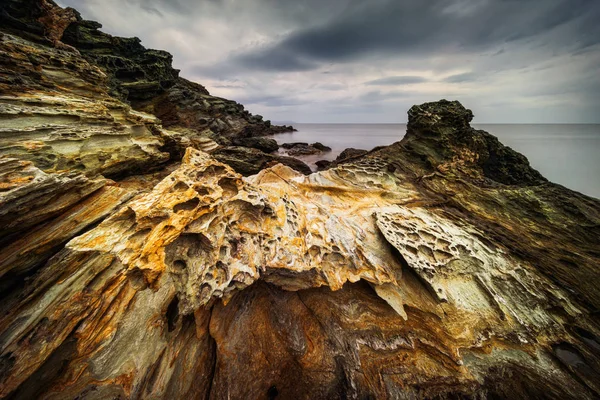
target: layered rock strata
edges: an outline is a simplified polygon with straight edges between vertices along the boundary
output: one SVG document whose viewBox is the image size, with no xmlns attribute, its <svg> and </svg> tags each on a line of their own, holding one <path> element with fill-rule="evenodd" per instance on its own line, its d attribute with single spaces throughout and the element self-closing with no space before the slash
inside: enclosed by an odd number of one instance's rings
<svg viewBox="0 0 600 400">
<path fill-rule="evenodd" d="M 331 161 L 327 160 L 320 160 L 315 163 L 316 167 L 320 171 L 335 167 L 345 163 L 351 162 L 364 156 L 369 153 L 369 151 L 360 149 L 350 148 L 346 148 L 337 156 L 335 160 Z M 377 150 L 378 148 L 373 149 Z"/>
<path fill-rule="evenodd" d="M 0 110 L 4 134 L 0 143 L 0 152 L 11 156 L 21 154 L 45 165 L 108 175 L 122 175 L 133 169 L 144 170 L 168 161 L 181 159 L 186 148 L 191 146 L 208 152 L 233 145 L 258 149 L 262 153 L 266 149 L 242 141 L 257 136 L 283 132 L 294 128 L 274 126 L 259 115 L 252 115 L 237 102 L 213 96 L 202 86 L 179 77 L 179 71 L 172 67 L 172 56 L 165 51 L 145 49 L 138 38 L 119 38 L 101 32 L 99 23 L 83 20 L 77 11 L 69 8 L 63 9 L 50 0 L 8 0 L 0 5 L 0 56 L 3 62 L 0 68 Z M 241 158 L 234 161 L 250 162 L 245 153 L 235 153 Z M 295 162 L 305 172 L 310 169 L 303 163 Z M 262 157 L 272 160 L 279 156 L 266 154 Z"/>
</svg>

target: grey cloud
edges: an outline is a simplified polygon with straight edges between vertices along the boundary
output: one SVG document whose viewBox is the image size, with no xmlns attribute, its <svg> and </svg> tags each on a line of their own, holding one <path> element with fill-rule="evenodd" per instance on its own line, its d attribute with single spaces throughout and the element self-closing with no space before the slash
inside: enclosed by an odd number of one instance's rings
<svg viewBox="0 0 600 400">
<path fill-rule="evenodd" d="M 415 95 L 415 93 L 409 92 L 396 91 L 392 92 L 370 91 L 360 96 L 359 99 L 364 102 L 372 103 L 377 102 L 381 102 L 387 100 L 405 98 L 410 97 Z"/>
<path fill-rule="evenodd" d="M 251 95 L 234 99 L 242 104 L 249 105 L 253 105 L 258 104 L 271 107 L 276 106 L 296 106 L 305 104 L 310 103 L 303 100 L 297 99 L 291 96 L 269 95 Z"/>
<path fill-rule="evenodd" d="M 128 0 L 129 2 L 137 5 L 141 8 L 146 9 L 154 9 L 158 11 L 158 9 L 165 11 L 172 10 L 179 12 L 189 12 L 199 2 L 195 2 L 183 0 Z"/>
<path fill-rule="evenodd" d="M 600 97 L 600 75 L 592 73 L 591 74 L 582 76 L 580 81 L 576 82 L 569 81 L 555 82 L 553 85 L 537 84 L 527 89 L 526 96 L 534 97 L 541 96 L 548 96 L 552 97 L 564 95 L 576 96 L 582 98 L 595 98 L 597 101 Z"/>
<path fill-rule="evenodd" d="M 366 2 L 349 7 L 348 11 L 326 24 L 293 32 L 277 43 L 237 55 L 235 60 L 245 66 L 257 69 L 276 70 L 280 66 L 282 71 L 305 70 L 326 62 L 345 62 L 373 54 L 415 53 L 437 51 L 451 45 L 466 50 L 477 50 L 496 44 L 526 39 L 548 32 L 561 25 L 574 22 L 584 30 L 586 47 L 600 42 L 600 24 L 592 24 L 593 19 L 600 17 L 600 3 L 596 0 L 546 0 L 543 8 L 537 1 L 498 0 L 481 2 L 469 13 L 448 13 L 448 4 L 460 6 L 463 2 L 407 0 L 403 1 L 386 0 L 388 1 Z"/>
<path fill-rule="evenodd" d="M 229 84 L 219 84 L 217 85 L 212 85 L 213 88 L 219 88 L 232 89 L 234 88 L 237 89 L 245 87 L 241 85 Z"/>
<path fill-rule="evenodd" d="M 444 82 L 451 83 L 459 83 L 472 82 L 478 80 L 479 76 L 476 73 L 470 72 L 466 73 L 465 73 L 453 75 L 447 77 L 443 79 Z"/>
<path fill-rule="evenodd" d="M 262 51 L 235 56 L 230 62 L 231 65 L 237 65 L 243 68 L 285 72 L 298 71 L 305 71 L 314 69 L 318 66 L 314 62 L 304 59 L 299 55 L 294 52 L 284 48 L 273 49 L 266 58 Z"/>
<path fill-rule="evenodd" d="M 329 84 L 325 84 L 317 85 L 316 88 L 324 90 L 335 91 L 343 90 L 347 88 L 347 85 L 335 83 L 331 83 Z"/>
<path fill-rule="evenodd" d="M 164 14 L 160 11 L 154 7 L 143 4 L 142 3 L 141 8 L 149 13 L 162 17 L 164 17 Z"/>
<path fill-rule="evenodd" d="M 389 77 L 381 78 L 365 82 L 365 85 L 391 86 L 422 83 L 427 82 L 427 79 L 417 76 L 391 76 Z"/>
</svg>

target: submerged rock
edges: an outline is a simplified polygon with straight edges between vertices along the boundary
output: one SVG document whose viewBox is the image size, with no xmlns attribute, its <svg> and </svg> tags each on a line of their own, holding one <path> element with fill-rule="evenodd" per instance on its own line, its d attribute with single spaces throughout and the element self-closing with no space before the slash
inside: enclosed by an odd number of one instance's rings
<svg viewBox="0 0 600 400">
<path fill-rule="evenodd" d="M 223 126 L 252 130 L 260 125 L 258 117 L 233 118 L 232 103 L 212 98 L 180 77 L 168 84 L 168 75 L 129 77 L 131 86 L 71 49 L 57 48 L 38 19 L 49 2 L 10 2 L 0 4 L 1 26 L 0 117 L 3 121 L 0 160 L 0 398 L 374 398 L 597 398 L 600 394 L 600 358 L 598 347 L 600 201 L 548 182 L 521 156 L 488 133 L 470 128 L 472 113 L 457 102 L 439 101 L 410 108 L 407 135 L 400 143 L 366 152 L 349 152 L 330 169 L 314 174 L 300 161 L 230 144 L 241 137 Z M 78 19 L 76 28 L 100 42 L 110 39 L 96 33 L 97 26 Z M 116 40 L 143 58 L 139 43 Z M 132 89 L 133 98 L 120 97 L 120 88 Z M 161 89 L 162 94 L 143 101 L 142 97 Z"/>
<path fill-rule="evenodd" d="M 285 143 L 280 146 L 286 150 L 286 154 L 292 156 L 296 156 L 311 155 L 331 151 L 331 148 L 322 144 L 323 143 L 318 142 L 311 144 L 306 143 L 302 142 L 297 142 L 293 143 Z"/>
<path fill-rule="evenodd" d="M 312 173 L 310 167 L 303 162 L 295 158 L 273 154 L 269 154 L 253 148 L 237 147 L 231 146 L 220 149 L 213 153 L 215 159 L 229 165 L 235 170 L 245 176 L 253 175 L 265 168 L 280 163 L 288 166 L 295 170 L 304 174 L 308 174 Z"/>
<path fill-rule="evenodd" d="M 235 145 L 247 147 L 255 148 L 264 152 L 269 153 L 279 150 L 279 146 L 275 140 L 270 138 L 262 137 L 249 137 L 247 138 L 236 138 L 231 141 Z"/>
<path fill-rule="evenodd" d="M 368 153 L 368 152 L 369 151 L 360 149 L 352 148 L 347 148 L 344 150 L 337 156 L 335 161 L 338 162 L 343 161 L 348 159 L 352 159 L 360 157 Z"/>
<path fill-rule="evenodd" d="M 328 168 L 332 165 L 332 161 L 326 160 L 320 160 L 315 163 L 316 166 L 318 171 L 322 171 L 327 169 Z"/>
<path fill-rule="evenodd" d="M 314 142 L 316 143 L 311 144 L 312 147 L 317 149 L 323 152 L 327 152 L 332 150 L 331 147 L 325 145 L 319 142 Z"/>
</svg>

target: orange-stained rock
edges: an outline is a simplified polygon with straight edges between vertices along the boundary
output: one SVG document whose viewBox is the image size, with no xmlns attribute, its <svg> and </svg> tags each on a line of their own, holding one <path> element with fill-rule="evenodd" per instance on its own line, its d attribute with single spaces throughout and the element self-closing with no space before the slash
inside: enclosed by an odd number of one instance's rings
<svg viewBox="0 0 600 400">
<path fill-rule="evenodd" d="M 46 37 L 57 47 L 69 48 L 76 51 L 75 49 L 60 42 L 64 32 L 71 23 L 77 21 L 77 15 L 75 10 L 71 8 L 66 8 L 64 9 L 58 6 L 52 1 L 44 0 L 40 0 L 39 2 L 43 12 L 42 16 L 38 20 L 45 28 Z"/>
<path fill-rule="evenodd" d="M 557 396 L 592 398 L 598 389 L 596 382 L 595 328 L 586 306 L 536 268 L 536 264 L 505 246 L 506 239 L 489 240 L 484 225 L 455 219 L 453 213 L 420 190 L 420 185 L 385 167 L 390 148 L 375 156 L 306 177 L 280 164 L 247 179 L 200 151 L 189 148 L 180 166 L 151 191 L 140 195 L 94 229 L 70 241 L 31 284 L 25 301 L 14 300 L 4 322 L 13 321 L 2 345 L 9 378 L 2 383 L 3 393 L 25 389 L 59 350 L 56 346 L 71 337 L 76 341 L 68 372 L 43 384 L 45 393 L 78 394 L 94 382 L 102 382 L 100 393 L 134 397 L 151 390 L 162 398 L 175 393 L 171 382 L 185 382 L 191 372 L 199 375 L 196 390 L 186 383 L 176 393 L 208 393 L 213 398 L 248 398 L 281 396 L 287 398 L 380 397 L 506 394 L 505 373 L 512 374 L 518 397 L 541 396 L 547 387 Z M 187 364 L 175 369 L 166 367 L 169 357 Z M 40 348 L 34 339 L 42 334 L 51 346 Z M 198 352 L 194 358 L 181 355 L 188 351 Z M 144 343 L 133 350 L 132 343 Z"/>
</svg>

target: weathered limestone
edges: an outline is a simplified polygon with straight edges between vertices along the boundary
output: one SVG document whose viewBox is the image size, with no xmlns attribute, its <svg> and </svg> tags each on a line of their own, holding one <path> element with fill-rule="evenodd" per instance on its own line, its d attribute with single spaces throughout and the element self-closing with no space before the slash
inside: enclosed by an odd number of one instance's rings
<svg viewBox="0 0 600 400">
<path fill-rule="evenodd" d="M 119 38 L 101 32 L 99 23 L 83 20 L 77 11 L 69 8 L 63 9 L 50 0 L 8 0 L 0 5 L 0 58 L 3 62 L 0 71 L 0 121 L 4 121 L 0 154 L 29 159 L 45 170 L 65 168 L 110 176 L 121 176 L 154 168 L 172 159 L 179 160 L 189 146 L 211 152 L 222 146 L 228 147 L 237 139 L 243 140 L 237 144 L 251 148 L 257 146 L 243 143 L 244 139 L 287 131 L 294 128 L 274 126 L 259 115 L 251 115 L 240 103 L 210 95 L 203 86 L 179 77 L 179 71 L 172 67 L 172 56 L 165 51 L 145 49 L 138 38 Z M 270 150 L 259 147 L 250 158 L 283 162 L 309 174 L 311 169 L 302 162 L 264 153 Z M 248 154 L 233 149 L 223 161 L 245 172 Z"/>
<path fill-rule="evenodd" d="M 234 292 L 250 285 L 261 277 L 288 290 L 296 290 L 324 285 L 339 289 L 348 281 L 353 282 L 363 279 L 378 284 L 395 282 L 400 265 L 388 252 L 373 244 L 373 239 L 378 234 L 375 226 L 365 231 L 365 222 L 370 221 L 374 209 L 386 203 L 376 201 L 380 193 L 375 191 L 369 196 L 367 188 L 347 188 L 345 196 L 364 198 L 364 211 L 358 203 L 350 211 L 342 202 L 339 210 L 313 201 L 313 195 L 306 197 L 300 187 L 321 191 L 321 184 L 309 182 L 301 175 L 286 167 L 278 166 L 266 170 L 247 183 L 228 166 L 214 161 L 205 154 L 189 149 L 182 166 L 163 181 L 150 193 L 134 201 L 93 230 L 70 242 L 67 248 L 83 251 L 107 252 L 117 256 L 139 286 L 153 286 L 164 272 L 170 273 L 179 289 L 179 308 L 187 314 L 208 303 L 213 298 L 229 299 Z M 109 231 L 122 233 L 107 237 Z"/>
<path fill-rule="evenodd" d="M 7 80 L 17 77 L 26 82 L 23 86 L 2 83 L 3 94 L 0 98 L 0 155 L 28 160 L 46 172 L 79 171 L 89 175 L 101 173 L 108 176 L 122 175 L 132 170 L 141 170 L 160 165 L 168 160 L 168 154 L 161 151 L 163 140 L 152 132 L 160 122 L 153 116 L 134 111 L 127 105 L 107 96 L 104 74 L 96 67 L 89 64 L 77 54 L 28 42 L 15 36 L 1 34 L 0 46 L 13 61 L 8 67 L 0 71 Z"/>
<path fill-rule="evenodd" d="M 77 173 L 47 174 L 33 166 L 30 162 L 7 158 L 0 158 L 0 238 L 29 229 L 62 212 L 76 203 L 86 196 L 101 188 L 106 183 L 101 179 L 93 180 Z"/>
<path fill-rule="evenodd" d="M 13 320 L 1 343 L 10 378 L 2 382 L 3 393 L 25 393 L 36 378 L 32 373 L 53 363 L 50 354 L 64 354 L 56 346 L 78 337 L 65 357 L 79 378 L 71 382 L 65 374 L 41 383 L 46 397 L 75 396 L 94 381 L 106 382 L 95 389 L 99 395 L 139 396 L 151 393 L 163 398 L 182 393 L 220 397 L 311 397 L 494 396 L 516 395 L 593 398 L 597 392 L 597 329 L 586 305 L 562 287 L 560 275 L 549 280 L 536 262 L 506 246 L 507 238 L 491 239 L 486 225 L 456 218 L 439 194 L 423 192 L 423 182 L 446 181 L 451 188 L 457 171 L 407 179 L 404 158 L 393 145 L 359 161 L 306 177 L 280 164 L 246 179 L 204 153 L 189 148 L 181 166 L 146 194 L 137 197 L 94 229 L 72 240 L 42 271 L 25 292 L 25 300 L 5 314 L 5 321 Z M 192 390 L 187 371 L 168 366 L 175 362 L 187 363 L 186 369 L 201 377 Z M 42 331 L 51 347 L 42 349 L 33 345 L 32 334 Z M 475 169 L 461 178 L 463 184 L 480 184 L 480 174 Z M 196 358 L 174 356 L 184 345 Z M 143 349 L 131 350 L 130 344 L 144 342 Z M 512 224 L 515 232 L 530 228 Z M 589 267 L 597 266 L 596 259 L 588 258 Z M 509 190 L 528 192 L 528 186 Z M 35 303 L 48 304 L 41 312 Z M 172 386 L 178 378 L 183 386 Z"/>
</svg>

